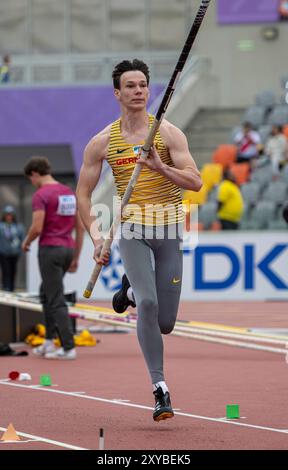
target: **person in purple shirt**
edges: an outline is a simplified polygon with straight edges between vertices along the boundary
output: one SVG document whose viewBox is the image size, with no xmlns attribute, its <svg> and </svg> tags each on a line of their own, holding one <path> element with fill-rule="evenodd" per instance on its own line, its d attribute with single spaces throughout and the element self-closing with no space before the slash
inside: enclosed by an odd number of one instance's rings
<svg viewBox="0 0 288 470">
<path fill-rule="evenodd" d="M 78 265 L 78 261 L 83 241 L 84 230 L 78 213 L 75 194 L 69 187 L 60 183 L 53 178 L 49 161 L 46 157 L 35 156 L 28 161 L 24 168 L 24 174 L 37 189 L 32 198 L 32 223 L 22 244 L 23 251 L 29 251 L 30 245 L 33 240 L 39 238 L 39 247 L 38 256 L 39 266 L 42 282 L 40 288 L 40 296 L 46 323 L 46 341 L 40 346 L 32 350 L 36 355 L 49 359 L 76 359 L 76 353 L 72 326 L 64 296 L 63 278 L 66 272 L 76 272 Z M 58 333 L 62 346 L 56 350 L 53 340 Z M 74 228 L 76 232 L 75 241 L 72 236 Z"/>
</svg>

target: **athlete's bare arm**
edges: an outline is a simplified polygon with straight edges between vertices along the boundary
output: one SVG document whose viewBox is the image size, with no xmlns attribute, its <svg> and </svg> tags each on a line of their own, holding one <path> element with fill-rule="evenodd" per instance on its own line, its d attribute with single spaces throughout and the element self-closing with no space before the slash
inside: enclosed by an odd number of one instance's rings
<svg viewBox="0 0 288 470">
<path fill-rule="evenodd" d="M 99 180 L 103 162 L 106 159 L 109 142 L 111 124 L 102 131 L 91 139 L 87 145 L 84 152 L 83 162 L 80 173 L 76 191 L 79 212 L 83 223 L 93 242 L 95 247 L 99 247 L 101 243 L 101 237 L 98 230 L 95 216 L 91 215 L 91 195 Z"/>
<path fill-rule="evenodd" d="M 163 163 L 154 146 L 151 150 L 148 161 L 139 159 L 139 163 L 145 164 L 150 168 L 158 172 L 164 176 L 182 189 L 186 189 L 194 191 L 198 191 L 201 189 L 202 185 L 200 174 L 195 162 L 190 153 L 186 137 L 182 131 L 170 123 L 166 120 L 163 120 L 160 129 L 161 136 L 166 147 L 168 148 L 170 155 L 175 167 L 171 167 Z"/>
</svg>

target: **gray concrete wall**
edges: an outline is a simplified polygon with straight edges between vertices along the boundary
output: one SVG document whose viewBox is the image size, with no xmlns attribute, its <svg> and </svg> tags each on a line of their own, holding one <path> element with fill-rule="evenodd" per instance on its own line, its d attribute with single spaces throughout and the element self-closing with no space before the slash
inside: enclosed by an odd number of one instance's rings
<svg viewBox="0 0 288 470">
<path fill-rule="evenodd" d="M 193 50 L 194 54 L 206 56 L 212 60 L 211 74 L 219 78 L 220 86 L 220 105 L 229 107 L 233 106 L 240 107 L 251 104 L 257 92 L 272 88 L 277 94 L 281 95 L 280 80 L 281 76 L 288 75 L 288 23 L 273 23 L 279 30 L 279 38 L 273 41 L 264 40 L 260 35 L 264 24 L 242 25 L 229 25 L 221 26 L 217 24 L 216 7 L 216 0 L 213 0 L 209 7 Z M 241 51 L 238 45 L 240 40 L 252 40 L 255 48 L 250 51 Z"/>
<path fill-rule="evenodd" d="M 187 78 L 185 82 L 176 95 L 172 99 L 166 113 L 165 118 L 181 129 L 185 129 L 196 114 L 200 109 L 204 108 L 219 107 L 219 80 L 211 75 L 208 70 L 206 73 L 195 73 Z"/>
</svg>

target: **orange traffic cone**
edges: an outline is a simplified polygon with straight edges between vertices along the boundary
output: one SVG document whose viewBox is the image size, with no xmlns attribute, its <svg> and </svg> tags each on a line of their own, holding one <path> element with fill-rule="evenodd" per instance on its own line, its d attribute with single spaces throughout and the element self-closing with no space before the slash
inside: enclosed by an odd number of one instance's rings
<svg viewBox="0 0 288 470">
<path fill-rule="evenodd" d="M 14 427 L 12 423 L 10 423 L 7 429 L 4 433 L 1 438 L 2 441 L 19 441 L 21 440 L 19 436 L 18 436 Z"/>
</svg>

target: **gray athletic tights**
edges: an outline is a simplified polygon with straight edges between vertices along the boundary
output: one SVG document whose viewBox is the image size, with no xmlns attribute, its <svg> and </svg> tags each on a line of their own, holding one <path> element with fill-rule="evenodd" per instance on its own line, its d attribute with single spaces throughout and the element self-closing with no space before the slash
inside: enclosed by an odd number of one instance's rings
<svg viewBox="0 0 288 470">
<path fill-rule="evenodd" d="M 176 320 L 181 290 L 182 272 L 182 250 L 180 249 L 182 240 L 182 224 L 157 227 L 151 227 L 125 223 L 122 227 L 122 233 L 119 242 L 120 253 L 125 270 L 133 291 L 137 307 L 137 335 L 153 383 L 164 381 L 163 364 L 163 342 L 161 334 L 168 334 L 173 330 Z M 164 235 L 164 239 L 158 238 Z"/>
</svg>

